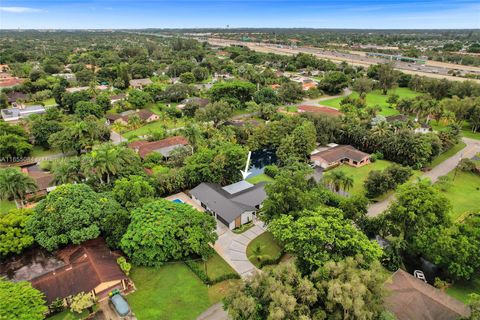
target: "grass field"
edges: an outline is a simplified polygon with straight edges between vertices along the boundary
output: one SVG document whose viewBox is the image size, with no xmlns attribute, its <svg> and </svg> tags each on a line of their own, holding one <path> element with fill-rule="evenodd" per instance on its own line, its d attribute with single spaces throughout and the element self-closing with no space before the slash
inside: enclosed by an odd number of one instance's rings
<svg viewBox="0 0 480 320">
<path fill-rule="evenodd" d="M 407 88 L 397 88 L 389 91 L 387 95 L 383 95 L 380 90 L 375 90 L 366 95 L 366 101 L 368 106 L 373 106 L 378 105 L 382 107 L 382 111 L 378 114 L 385 116 L 395 115 L 400 113 L 394 108 L 391 108 L 386 101 L 390 93 L 396 93 L 401 98 L 411 98 L 416 96 L 420 94 L 411 90 Z M 322 105 L 329 106 L 338 109 L 340 108 L 340 103 L 345 97 L 340 97 L 332 99 L 319 102 Z M 354 92 L 349 96 L 357 98 L 358 97 L 358 93 Z"/>
<path fill-rule="evenodd" d="M 353 194 L 364 194 L 364 189 L 363 184 L 366 179 L 371 171 L 376 170 L 383 170 L 394 163 L 384 160 L 378 160 L 375 162 L 358 168 L 354 167 L 344 164 L 340 166 L 326 172 L 337 171 L 342 171 L 354 179 L 353 187 L 346 192 Z"/>
<path fill-rule="evenodd" d="M 12 209 L 15 209 L 16 207 L 15 203 L 12 201 L 4 200 L 0 200 L 0 213 L 5 213 Z"/>
<path fill-rule="evenodd" d="M 184 120 L 180 119 L 166 119 L 148 123 L 141 127 L 137 129 L 130 131 L 126 132 L 122 134 L 125 138 L 130 139 L 141 136 L 150 134 L 156 131 L 162 131 L 166 128 L 169 129 L 181 127 L 185 125 Z"/>
<path fill-rule="evenodd" d="M 246 181 L 251 183 L 253 184 L 257 184 L 261 182 L 270 182 L 274 181 L 274 179 L 267 175 L 263 173 L 256 176 L 249 178 L 246 179 Z"/>
<path fill-rule="evenodd" d="M 470 128 L 466 122 L 462 124 L 462 136 L 473 139 L 480 140 L 480 132 L 472 132 Z M 435 121 L 431 121 L 429 124 L 431 125 L 434 130 L 441 131 L 446 129 L 448 127 L 445 125 L 440 124 Z"/>
<path fill-rule="evenodd" d="M 461 281 L 457 282 L 447 289 L 446 292 L 450 295 L 459 300 L 467 304 L 469 299 L 468 295 L 472 293 L 480 294 L 480 275 L 477 275 L 468 281 Z"/>
<path fill-rule="evenodd" d="M 466 144 L 462 141 L 459 142 L 459 143 L 452 147 L 452 148 L 441 154 L 430 163 L 429 166 L 432 168 L 436 166 L 447 159 L 451 157 L 461 150 L 466 147 Z"/>
<path fill-rule="evenodd" d="M 246 253 L 248 258 L 255 266 L 259 267 L 262 260 L 270 259 L 274 259 L 278 258 L 282 251 L 282 249 L 278 243 L 275 240 L 270 232 L 265 232 L 253 240 L 252 240 L 247 247 Z M 258 246 L 260 248 L 260 252 L 258 255 L 255 251 Z"/>
<path fill-rule="evenodd" d="M 32 150 L 31 155 L 33 157 L 43 157 L 59 153 L 61 152 L 57 150 L 45 149 L 43 147 L 39 146 L 34 146 Z"/>
<path fill-rule="evenodd" d="M 480 210 L 480 188 L 480 177 L 472 173 L 463 172 L 459 170 L 455 174 L 455 170 L 447 174 L 451 179 L 451 185 L 447 190 L 442 192 L 450 201 L 453 207 L 452 214 L 452 218 L 455 220 L 460 219 L 467 213 Z"/>
<path fill-rule="evenodd" d="M 236 274 L 235 270 L 221 257 L 215 252 L 207 261 L 206 265 L 207 269 L 207 276 L 212 280 L 218 279 L 220 277 L 230 274 Z M 196 263 L 203 269 L 205 265 L 201 260 Z"/>
<path fill-rule="evenodd" d="M 228 288 L 229 284 L 223 282 L 209 288 L 183 263 L 172 263 L 158 268 L 136 267 L 132 268 L 130 277 L 135 284 L 137 290 L 126 297 L 131 306 L 132 310 L 140 320 L 149 320 L 166 319 L 175 320 L 194 319 L 211 305 L 219 301 Z"/>
</svg>

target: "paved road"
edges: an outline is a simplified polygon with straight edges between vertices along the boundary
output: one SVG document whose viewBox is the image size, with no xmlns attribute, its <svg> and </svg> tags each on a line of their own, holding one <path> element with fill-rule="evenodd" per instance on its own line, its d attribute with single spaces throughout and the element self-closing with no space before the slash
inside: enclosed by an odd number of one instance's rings
<svg viewBox="0 0 480 320">
<path fill-rule="evenodd" d="M 345 97 L 351 94 L 352 92 L 352 90 L 348 88 L 345 88 L 342 94 L 333 96 L 328 96 L 315 99 L 304 100 L 298 103 L 294 104 L 294 105 L 298 106 L 303 105 L 319 105 L 321 101 L 323 101 L 337 98 L 341 97 Z"/>
<path fill-rule="evenodd" d="M 118 133 L 112 130 L 110 132 L 110 138 L 111 142 L 115 145 L 117 145 L 123 142 L 128 141 L 127 139 L 122 136 Z"/>
<path fill-rule="evenodd" d="M 218 303 L 213 305 L 208 309 L 202 313 L 198 318 L 197 316 L 197 320 L 226 320 L 228 319 L 228 315 L 226 311 L 224 309 L 223 311 L 223 306 L 221 302 Z"/>
<path fill-rule="evenodd" d="M 440 176 L 444 176 L 454 169 L 462 158 L 470 158 L 474 157 L 476 153 L 480 152 L 480 141 L 478 140 L 467 138 L 461 138 L 466 143 L 466 147 L 458 152 L 454 155 L 441 163 L 428 172 L 423 174 L 422 178 L 430 178 L 433 183 L 437 181 Z M 369 206 L 367 216 L 376 216 L 385 211 L 394 199 L 394 194 L 381 201 L 376 203 Z"/>
<path fill-rule="evenodd" d="M 258 220 L 252 228 L 240 234 L 236 234 L 227 228 L 217 228 L 217 232 L 220 236 L 214 246 L 214 248 L 219 255 L 227 261 L 242 278 L 247 277 L 258 270 L 248 259 L 246 253 L 246 249 L 249 243 L 255 238 L 266 231 L 262 226 L 262 222 Z"/>
</svg>

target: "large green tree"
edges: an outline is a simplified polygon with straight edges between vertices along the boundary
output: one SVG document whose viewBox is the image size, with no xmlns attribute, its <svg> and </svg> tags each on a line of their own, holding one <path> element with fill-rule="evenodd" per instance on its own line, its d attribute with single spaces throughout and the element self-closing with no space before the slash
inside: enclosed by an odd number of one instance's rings
<svg viewBox="0 0 480 320">
<path fill-rule="evenodd" d="M 290 215 L 285 215 L 272 221 L 269 225 L 269 229 L 277 240 L 284 244 L 286 250 L 296 255 L 301 269 L 307 272 L 313 271 L 317 268 L 322 266 L 329 260 L 339 261 L 346 257 L 360 254 L 364 256 L 366 262 L 369 263 L 377 259 L 381 256 L 382 252 L 378 244 L 369 240 L 363 233 L 354 226 L 351 220 L 344 218 L 341 210 L 335 208 L 325 207 L 320 207 L 314 210 L 306 210 L 300 214 L 300 218 L 296 220 Z"/>
<path fill-rule="evenodd" d="M 22 253 L 20 252 L 33 244 L 34 240 L 33 236 L 28 233 L 25 228 L 26 223 L 32 214 L 32 211 L 27 209 L 13 209 L 6 213 L 0 215 L 0 255 L 4 256 L 12 253 L 17 254 Z"/>
<path fill-rule="evenodd" d="M 244 81 L 234 80 L 235 81 L 221 82 L 216 82 L 209 91 L 211 96 L 214 101 L 218 101 L 224 99 L 235 99 L 239 101 L 242 105 L 251 100 L 256 88 L 254 84 L 249 82 Z"/>
<path fill-rule="evenodd" d="M 45 304 L 44 296 L 41 292 L 34 288 L 32 286 L 29 282 L 24 281 L 16 282 L 10 282 L 0 277 L 0 319 L 31 320 L 41 320 L 45 318 L 44 314 L 49 310 Z"/>
<path fill-rule="evenodd" d="M 100 234 L 100 229 L 99 220 L 102 213 L 102 209 L 99 202 L 99 196 L 88 186 L 84 184 L 66 184 L 58 187 L 47 195 L 34 209 L 34 214 L 27 223 L 27 230 L 34 236 L 36 241 L 43 247 L 50 251 L 55 250 L 61 246 L 71 243 L 78 244 L 84 241 L 98 237 Z"/>
<path fill-rule="evenodd" d="M 112 193 L 115 198 L 120 204 L 126 208 L 131 209 L 143 205 L 143 203 L 154 196 L 155 190 L 147 179 L 141 176 L 133 175 L 132 176 L 126 177 L 116 180 L 113 188 Z"/>
<path fill-rule="evenodd" d="M 210 244 L 214 243 L 217 238 L 215 221 L 212 216 L 199 211 L 186 204 L 180 204 L 163 199 L 148 203 L 132 212 L 132 220 L 126 232 L 121 241 L 121 248 L 129 257 L 133 263 L 137 265 L 154 266 L 170 260 L 179 260 L 195 255 L 202 256 L 208 256 L 211 249 Z"/>
</svg>

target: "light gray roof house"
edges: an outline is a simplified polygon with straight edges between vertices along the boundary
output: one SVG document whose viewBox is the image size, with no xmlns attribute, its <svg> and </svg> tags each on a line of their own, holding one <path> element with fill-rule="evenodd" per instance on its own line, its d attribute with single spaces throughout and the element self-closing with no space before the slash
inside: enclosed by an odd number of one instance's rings
<svg viewBox="0 0 480 320">
<path fill-rule="evenodd" d="M 191 196 L 198 200 L 210 210 L 214 212 L 219 220 L 228 226 L 232 222 L 243 213 L 249 211 L 255 212 L 266 198 L 267 196 L 264 188 L 265 182 L 254 185 L 245 181 L 242 181 L 226 186 L 222 188 L 220 185 L 212 183 L 202 183 L 190 191 Z"/>
<path fill-rule="evenodd" d="M 1 115 L 5 122 L 13 121 L 17 121 L 21 119 L 26 118 L 31 115 L 34 114 L 42 114 L 46 112 L 46 108 L 40 105 L 33 105 L 31 106 L 27 106 L 20 108 L 16 108 L 2 109 L 1 111 Z"/>
</svg>

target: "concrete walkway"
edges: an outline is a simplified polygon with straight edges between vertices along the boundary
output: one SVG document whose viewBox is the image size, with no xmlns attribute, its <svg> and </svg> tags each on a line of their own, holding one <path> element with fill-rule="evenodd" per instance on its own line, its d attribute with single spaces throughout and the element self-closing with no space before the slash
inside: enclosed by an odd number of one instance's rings
<svg viewBox="0 0 480 320">
<path fill-rule="evenodd" d="M 224 309 L 223 311 L 223 306 L 221 302 L 220 302 L 213 305 L 208 309 L 202 313 L 198 318 L 197 316 L 197 320 L 226 320 L 228 319 L 228 315 L 226 311 Z"/>
<path fill-rule="evenodd" d="M 460 160 L 464 158 L 472 158 L 476 154 L 480 152 L 480 140 L 478 140 L 467 138 L 461 138 L 466 145 L 466 147 L 458 152 L 435 167 L 431 170 L 422 175 L 421 178 L 430 178 L 433 184 L 437 181 L 439 177 L 447 174 L 451 171 L 455 169 Z M 393 193 L 392 195 L 381 201 L 373 204 L 369 206 L 367 216 L 376 216 L 388 209 L 389 206 L 395 197 Z"/>
<path fill-rule="evenodd" d="M 233 233 L 232 231 L 227 228 L 221 228 L 217 227 L 217 232 L 219 233 L 219 237 L 214 246 L 216 251 L 223 259 L 229 263 L 236 272 L 243 278 L 247 277 L 259 270 L 247 259 L 246 250 L 249 243 L 264 232 L 263 222 L 259 221 L 255 221 L 255 225 L 248 230 L 240 234 Z"/>
</svg>

